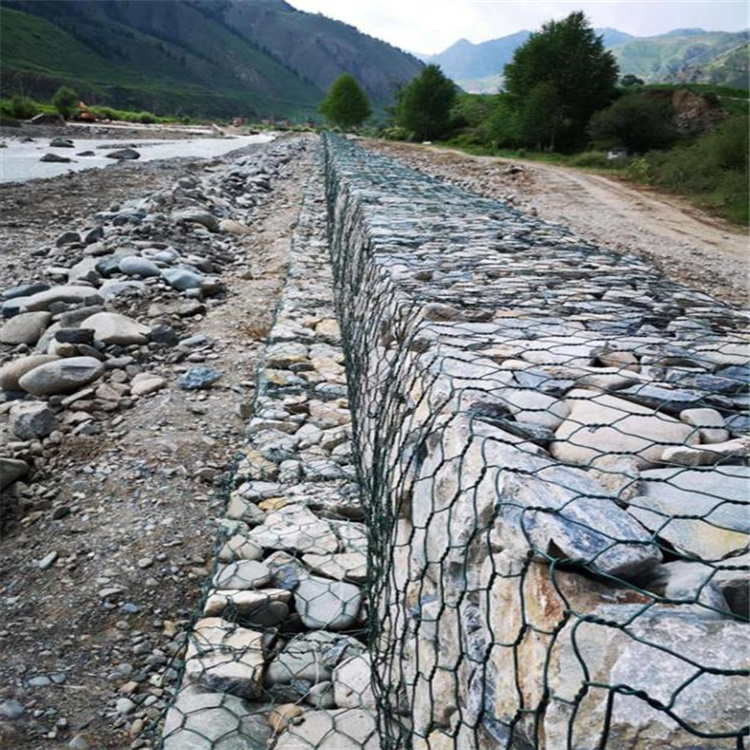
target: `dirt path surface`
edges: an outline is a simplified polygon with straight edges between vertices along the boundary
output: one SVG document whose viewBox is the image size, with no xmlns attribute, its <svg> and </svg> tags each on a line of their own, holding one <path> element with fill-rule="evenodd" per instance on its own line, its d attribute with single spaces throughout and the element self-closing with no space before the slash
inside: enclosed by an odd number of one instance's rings
<svg viewBox="0 0 750 750">
<path fill-rule="evenodd" d="M 741 305 L 748 301 L 748 261 L 750 257 L 748 235 L 674 198 L 645 189 L 638 189 L 612 178 L 568 168 L 528 161 L 512 161 L 491 157 L 469 155 L 459 151 L 419 145 L 369 141 L 365 145 L 401 159 L 419 170 L 487 196 L 508 200 L 521 209 L 536 213 L 543 219 L 568 226 L 580 236 L 620 253 L 632 253 L 649 260 L 667 275 L 728 302 Z"/>
<path fill-rule="evenodd" d="M 220 271 L 224 293 L 201 301 L 146 283 L 143 295 L 118 308 L 135 319 L 154 322 L 153 305 L 180 306 L 181 314 L 168 316 L 180 341 L 176 346 L 126 348 L 136 361 L 120 368 L 127 378 L 116 378 L 117 369 L 108 369 L 87 413 L 73 408 L 59 411 L 60 431 L 41 440 L 20 442 L 11 435 L 6 419 L 15 397 L 0 398 L 0 456 L 10 451 L 33 466 L 33 477 L 13 484 L 0 498 L 4 530 L 0 546 L 0 746 L 19 750 L 149 748 L 156 744 L 152 731 L 177 676 L 169 661 L 183 648 L 184 634 L 209 574 L 217 527 L 233 462 L 244 441 L 244 429 L 254 394 L 256 365 L 285 277 L 289 239 L 312 158 L 309 149 L 296 152 L 263 180 L 241 236 L 167 227 L 182 253 L 206 254 L 219 243 L 218 259 L 234 250 Z M 45 253 L 63 231 L 91 225 L 91 215 L 159 190 L 180 196 L 180 183 L 222 177 L 232 157 L 209 162 L 197 160 L 122 166 L 0 189 L 5 244 L 0 252 L 0 289 L 42 278 L 59 279 L 64 247 Z M 182 390 L 177 377 L 201 363 L 222 373 L 221 379 L 206 390 Z M 164 387 L 139 397 L 129 390 L 136 370 L 164 380 Z M 0 365 L 26 352 L 1 346 Z M 263 157 L 270 145 L 247 149 L 245 155 Z M 114 400 L 109 411 L 99 412 L 108 393 Z"/>
</svg>

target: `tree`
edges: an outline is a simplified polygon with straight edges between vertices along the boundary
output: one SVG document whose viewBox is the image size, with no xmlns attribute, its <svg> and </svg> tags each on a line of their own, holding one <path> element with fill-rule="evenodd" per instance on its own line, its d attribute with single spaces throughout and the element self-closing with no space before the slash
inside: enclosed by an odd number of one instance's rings
<svg viewBox="0 0 750 750">
<path fill-rule="evenodd" d="M 644 80 L 632 74 L 627 74 L 621 78 L 620 83 L 621 86 L 626 88 L 630 87 L 641 86 L 644 84 Z"/>
<path fill-rule="evenodd" d="M 450 130 L 451 110 L 456 98 L 456 85 L 444 75 L 438 65 L 432 64 L 427 66 L 402 89 L 398 103 L 396 120 L 398 125 L 413 133 L 420 140 L 431 140 L 444 135 Z"/>
<path fill-rule="evenodd" d="M 538 108 L 539 86 L 545 84 L 547 93 L 554 94 L 554 118 L 543 145 L 554 145 L 566 151 L 584 144 L 586 126 L 593 113 L 609 104 L 615 97 L 618 69 L 614 56 L 604 48 L 602 38 L 596 34 L 583 13 L 578 10 L 561 21 L 550 21 L 515 51 L 512 61 L 505 68 L 505 85 L 507 91 L 532 102 Z"/>
<path fill-rule="evenodd" d="M 346 129 L 361 125 L 372 113 L 368 97 L 351 74 L 345 73 L 332 83 L 323 102 L 319 106 L 319 110 L 333 125 Z"/>
<path fill-rule="evenodd" d="M 52 104 L 62 117 L 68 119 L 75 112 L 78 100 L 78 95 L 74 90 L 67 86 L 60 86 L 52 98 Z"/>
<path fill-rule="evenodd" d="M 654 149 L 670 148 L 676 141 L 679 135 L 672 124 L 673 113 L 671 100 L 659 100 L 646 94 L 632 93 L 623 96 L 609 107 L 593 114 L 588 129 L 592 139 L 606 146 L 618 145 L 639 153 Z"/>
</svg>

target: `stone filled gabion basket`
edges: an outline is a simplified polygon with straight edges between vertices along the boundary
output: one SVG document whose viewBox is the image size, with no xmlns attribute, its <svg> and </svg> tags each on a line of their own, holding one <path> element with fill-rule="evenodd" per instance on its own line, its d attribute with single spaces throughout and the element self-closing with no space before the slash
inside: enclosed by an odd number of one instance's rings
<svg viewBox="0 0 750 750">
<path fill-rule="evenodd" d="M 164 748 L 280 748 L 459 750 L 627 750 L 741 748 L 747 736 L 748 618 L 748 377 L 747 314 L 664 279 L 634 256 L 618 256 L 504 205 L 435 181 L 335 136 L 325 136 L 323 162 L 310 181 L 292 245 L 288 283 L 267 350 L 247 449 L 227 511 L 217 569 L 188 647 L 182 688 L 164 723 Z"/>
</svg>

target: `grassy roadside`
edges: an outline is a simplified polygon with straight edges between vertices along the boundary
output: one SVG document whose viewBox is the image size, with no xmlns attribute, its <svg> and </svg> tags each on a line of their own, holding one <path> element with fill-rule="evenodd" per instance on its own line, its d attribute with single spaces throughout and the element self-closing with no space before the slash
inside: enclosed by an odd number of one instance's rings
<svg viewBox="0 0 750 750">
<path fill-rule="evenodd" d="M 539 152 L 523 149 L 495 149 L 454 140 L 436 142 L 436 146 L 460 151 L 472 155 L 531 161 L 566 167 L 617 178 L 636 187 L 647 186 L 664 194 L 681 198 L 712 215 L 723 219 L 740 228 L 746 228 L 750 223 L 750 198 L 748 186 L 747 137 L 745 118 L 738 118 L 725 131 L 721 130 L 694 143 L 679 146 L 667 151 L 651 151 L 642 156 L 609 160 L 606 152 L 593 150 L 575 154 L 563 154 L 551 152 Z"/>
</svg>

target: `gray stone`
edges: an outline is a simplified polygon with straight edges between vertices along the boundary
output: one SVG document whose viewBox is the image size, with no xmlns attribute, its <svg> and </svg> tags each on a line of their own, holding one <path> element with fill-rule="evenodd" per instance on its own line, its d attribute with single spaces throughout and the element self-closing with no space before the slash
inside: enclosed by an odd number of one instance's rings
<svg viewBox="0 0 750 750">
<path fill-rule="evenodd" d="M 0 491 L 5 489 L 27 474 L 29 470 L 29 466 L 23 461 L 0 456 Z"/>
<path fill-rule="evenodd" d="M 664 413 L 679 415 L 683 410 L 704 406 L 706 394 L 702 391 L 683 389 L 674 389 L 655 384 L 640 384 L 618 391 L 618 396 L 652 408 Z"/>
<path fill-rule="evenodd" d="M 60 358 L 56 356 L 44 354 L 34 354 L 9 362 L 0 369 L 0 388 L 7 391 L 16 391 L 20 390 L 19 380 L 27 373 L 41 365 L 56 361 Z"/>
<path fill-rule="evenodd" d="M 661 596 L 679 603 L 681 612 L 688 610 L 702 617 L 714 617 L 727 616 L 730 610 L 729 606 L 717 584 L 717 570 L 713 567 L 700 562 L 676 561 L 659 566 L 652 574 L 648 588 Z"/>
<path fill-rule="evenodd" d="M 55 137 L 50 140 L 49 146 L 55 148 L 74 148 L 74 140 L 64 137 Z"/>
<path fill-rule="evenodd" d="M 193 289 L 200 289 L 206 277 L 189 269 L 183 268 L 169 268 L 160 270 L 161 276 L 170 286 L 178 291 L 185 291 Z"/>
<path fill-rule="evenodd" d="M 681 412 L 680 419 L 687 424 L 697 428 L 700 436 L 703 443 L 721 443 L 729 440 L 729 433 L 725 426 L 725 420 L 719 412 L 713 409 L 705 408 L 699 409 L 688 409 Z"/>
<path fill-rule="evenodd" d="M 238 614 L 244 620 L 251 619 L 255 621 L 267 611 L 271 612 L 274 619 L 283 611 L 280 607 L 273 607 L 274 602 L 287 605 L 291 602 L 291 593 L 285 590 L 268 588 L 260 590 L 213 590 L 204 604 L 204 615 L 208 617 L 219 617 L 229 608 Z"/>
<path fill-rule="evenodd" d="M 147 342 L 151 329 L 119 313 L 101 312 L 95 314 L 81 322 L 80 328 L 93 330 L 95 339 L 105 344 L 126 346 L 134 344 L 143 344 Z"/>
<path fill-rule="evenodd" d="M 662 455 L 662 462 L 669 465 L 694 466 L 717 464 L 725 464 L 733 459 L 747 458 L 750 447 L 750 438 L 746 437 L 720 443 L 714 443 L 695 446 L 674 446 L 665 449 Z"/>
<path fill-rule="evenodd" d="M 363 709 L 340 709 L 336 710 L 313 710 L 307 712 L 278 737 L 274 750 L 296 750 L 318 748 L 322 750 L 380 750 L 380 741 L 374 713 Z"/>
<path fill-rule="evenodd" d="M 140 153 L 130 148 L 123 148 L 106 154 L 106 158 L 114 159 L 119 161 L 136 160 L 140 158 Z"/>
<path fill-rule="evenodd" d="M 34 311 L 49 310 L 50 306 L 57 302 L 93 305 L 100 304 L 104 301 L 94 288 L 87 286 L 65 285 L 52 288 L 46 291 L 39 292 L 27 298 L 24 304 L 25 310 Z"/>
<path fill-rule="evenodd" d="M 68 273 L 68 284 L 74 284 L 80 281 L 86 281 L 97 284 L 102 280 L 96 269 L 97 263 L 97 259 L 93 257 L 86 257 L 78 263 L 71 267 Z"/>
<path fill-rule="evenodd" d="M 22 440 L 33 440 L 49 436 L 57 427 L 57 419 L 54 412 L 44 402 L 32 401 L 21 401 L 12 405 L 9 415 L 9 425 L 14 435 Z"/>
<path fill-rule="evenodd" d="M 343 659 L 365 653 L 365 647 L 358 641 L 348 636 L 322 631 L 317 631 L 295 636 L 269 664 L 266 678 L 268 685 L 288 684 L 296 680 L 304 680 L 314 684 L 331 680 L 333 670 Z"/>
<path fill-rule="evenodd" d="M 22 704 L 14 699 L 8 699 L 0 703 L 0 718 L 14 720 L 20 717 L 24 711 Z"/>
<path fill-rule="evenodd" d="M 153 277 L 160 276 L 161 272 L 158 266 L 154 263 L 144 258 L 136 256 L 126 256 L 119 261 L 119 270 L 123 273 L 130 276 Z"/>
<path fill-rule="evenodd" d="M 197 621 L 189 638 L 186 656 L 186 675 L 189 680 L 199 683 L 207 688 L 249 699 L 259 698 L 262 689 L 265 664 L 263 634 L 218 618 L 204 618 Z"/>
<path fill-rule="evenodd" d="M 178 379 L 179 386 L 184 390 L 196 390 L 209 388 L 217 381 L 221 378 L 223 373 L 206 366 L 196 366 L 181 375 Z"/>
<path fill-rule="evenodd" d="M 0 328 L 0 343 L 12 345 L 23 344 L 32 345 L 36 343 L 48 325 L 51 319 L 51 313 L 42 311 L 43 312 L 32 312 L 20 314 L 12 318 Z"/>
<path fill-rule="evenodd" d="M 308 509 L 301 505 L 291 504 L 268 514 L 263 524 L 252 530 L 249 536 L 252 541 L 264 548 L 294 552 L 323 554 L 338 551 L 339 542 L 330 525 L 316 516 Z"/>
<path fill-rule="evenodd" d="M 164 750 L 266 750 L 271 737 L 271 728 L 257 709 L 242 699 L 232 695 L 210 691 L 194 685 L 189 685 L 181 690 L 166 715 L 162 732 Z"/>
<path fill-rule="evenodd" d="M 2 295 L 3 299 L 8 300 L 21 297 L 28 297 L 40 292 L 48 290 L 50 288 L 49 284 L 43 283 L 34 283 L 30 284 L 24 284 L 12 287 L 6 288 Z"/>
<path fill-rule="evenodd" d="M 103 363 L 92 357 L 74 357 L 66 359 L 58 360 L 39 365 L 22 376 L 19 381 L 20 388 L 32 394 L 40 396 L 71 392 L 96 380 L 101 376 L 105 368 Z"/>
<path fill-rule="evenodd" d="M 40 162 L 66 163 L 70 163 L 74 160 L 51 152 L 44 155 L 40 158 Z"/>
<path fill-rule="evenodd" d="M 213 232 L 219 231 L 219 222 L 217 218 L 207 211 L 198 209 L 187 209 L 176 212 L 172 214 L 172 220 L 178 222 L 184 222 L 197 223 L 202 225 Z"/>
<path fill-rule="evenodd" d="M 705 561 L 721 559 L 744 548 L 748 544 L 750 528 L 749 497 L 750 468 L 746 466 L 722 466 L 708 469 L 694 469 L 672 468 L 643 471 L 642 494 L 630 501 L 629 512 L 647 528 L 672 544 L 680 551 L 697 557 Z"/>
<path fill-rule="evenodd" d="M 614 748 L 658 748 L 662 750 L 691 750 L 725 746 L 723 739 L 714 744 L 685 730 L 664 711 L 643 699 L 642 694 L 669 707 L 674 716 L 699 732 L 707 734 L 738 733 L 747 721 L 747 681 L 735 671 L 749 668 L 750 630 L 746 625 L 727 620 L 702 619 L 694 614 L 659 606 L 643 611 L 640 605 L 599 606 L 591 614 L 598 619 L 586 622 L 573 617 L 556 638 L 545 674 L 551 697 L 544 719 L 544 735 L 548 748 L 597 748 L 602 746 L 609 691 L 595 690 L 579 705 L 577 698 L 585 685 L 595 684 L 628 686 L 627 692 L 619 692 L 611 707 L 606 744 Z M 572 746 L 567 733 L 574 717 Z M 733 675 L 721 674 L 721 670 L 733 670 Z"/>
<path fill-rule="evenodd" d="M 261 547 L 251 541 L 246 536 L 239 534 L 234 535 L 223 544 L 219 553 L 219 560 L 223 562 L 232 562 L 236 560 L 260 560 L 263 555 L 263 551 Z"/>
<path fill-rule="evenodd" d="M 567 396 L 571 412 L 569 417 L 559 428 L 555 434 L 555 440 L 550 449 L 551 455 L 561 461 L 588 466 L 597 458 L 606 454 L 632 454 L 642 468 L 649 468 L 660 461 L 664 448 L 673 445 L 695 444 L 699 442 L 699 438 L 691 427 L 664 414 L 657 413 L 651 408 L 607 394 L 574 388 Z"/>
<path fill-rule="evenodd" d="M 336 706 L 340 708 L 377 708 L 372 687 L 372 668 L 369 654 L 362 654 L 353 656 L 340 662 L 334 669 L 332 679 Z"/>
<path fill-rule="evenodd" d="M 358 583 L 364 583 L 367 579 L 367 556 L 359 552 L 346 552 L 346 553 L 322 555 L 314 554 L 303 555 L 303 562 L 314 572 L 320 575 L 337 580 L 346 580 Z"/>
<path fill-rule="evenodd" d="M 333 630 L 342 630 L 350 627 L 356 622 L 362 601 L 362 592 L 357 586 L 346 583 L 313 576 L 309 576 L 300 582 L 294 593 L 295 606 L 304 624 L 309 628 L 327 628 Z"/>
<path fill-rule="evenodd" d="M 246 560 L 242 560 L 220 567 L 213 579 L 213 586 L 218 589 L 234 589 L 239 590 L 264 588 L 271 580 L 271 574 L 267 567 L 261 562 Z"/>
<path fill-rule="evenodd" d="M 53 550 L 45 556 L 45 557 L 38 561 L 37 565 L 40 570 L 46 570 L 51 567 L 58 558 L 58 552 Z"/>
</svg>

